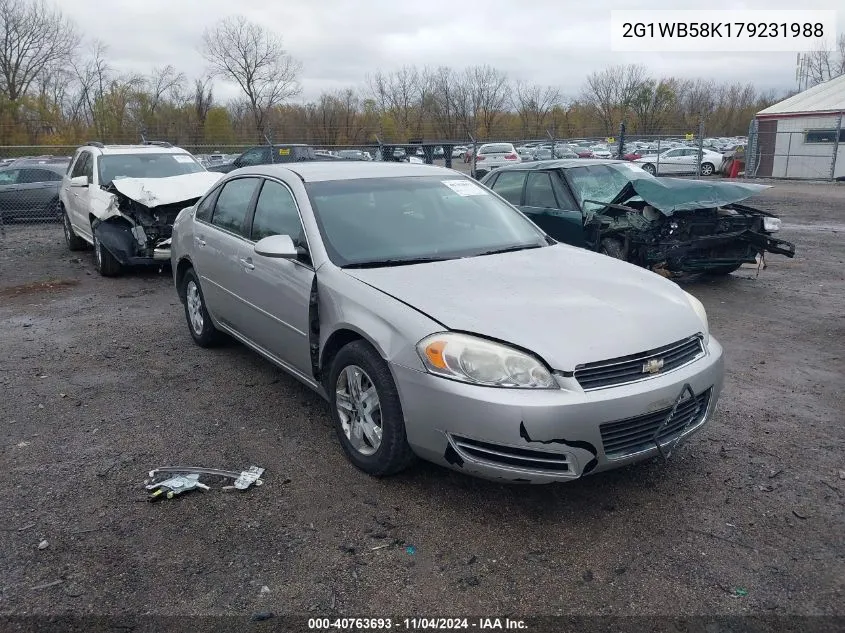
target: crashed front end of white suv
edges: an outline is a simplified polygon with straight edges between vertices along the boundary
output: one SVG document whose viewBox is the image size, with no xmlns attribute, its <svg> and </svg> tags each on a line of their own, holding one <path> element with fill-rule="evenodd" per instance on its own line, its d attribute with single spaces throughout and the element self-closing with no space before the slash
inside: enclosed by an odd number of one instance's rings
<svg viewBox="0 0 845 633">
<path fill-rule="evenodd" d="M 90 211 L 94 218 L 91 225 L 96 238 L 123 266 L 150 265 L 161 265 L 169 262 L 172 230 L 175 218 L 182 209 L 191 206 L 225 174 L 204 171 L 161 178 L 116 178 L 105 188 L 92 191 Z"/>
</svg>

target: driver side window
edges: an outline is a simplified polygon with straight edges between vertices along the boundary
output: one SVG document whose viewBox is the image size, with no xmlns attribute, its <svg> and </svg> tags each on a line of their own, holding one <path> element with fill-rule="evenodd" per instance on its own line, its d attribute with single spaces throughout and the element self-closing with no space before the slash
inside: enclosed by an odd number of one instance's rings
<svg viewBox="0 0 845 633">
<path fill-rule="evenodd" d="M 76 162 L 70 175 L 71 178 L 82 176 L 87 176 L 89 185 L 92 181 L 93 171 L 92 155 L 86 151 L 80 152 L 80 154 Z"/>
<path fill-rule="evenodd" d="M 244 153 L 238 163 L 241 166 L 251 166 L 265 164 L 269 162 L 269 154 L 267 148 L 252 148 Z"/>
</svg>

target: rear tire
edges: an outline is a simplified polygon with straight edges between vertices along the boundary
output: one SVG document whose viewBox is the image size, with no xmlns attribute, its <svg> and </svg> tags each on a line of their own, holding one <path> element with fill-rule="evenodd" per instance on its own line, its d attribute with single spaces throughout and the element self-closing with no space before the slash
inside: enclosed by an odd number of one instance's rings
<svg viewBox="0 0 845 633">
<path fill-rule="evenodd" d="M 328 392 L 335 429 L 346 456 L 359 469 L 373 476 L 381 477 L 395 474 L 409 467 L 416 458 L 407 441 L 403 414 L 398 392 L 387 364 L 369 344 L 361 339 L 345 345 L 337 354 L 332 363 L 326 387 Z M 375 400 L 364 398 L 356 405 L 351 401 L 356 400 L 354 393 L 362 389 L 375 391 Z M 355 390 L 350 385 L 350 374 L 359 376 Z M 374 407 L 366 403 L 376 402 L 377 413 L 373 415 Z M 371 437 L 377 437 L 377 442 L 372 442 Z M 359 429 L 356 435 L 356 423 Z"/>
<path fill-rule="evenodd" d="M 206 348 L 216 346 L 222 339 L 222 335 L 213 324 L 207 310 L 203 294 L 195 271 L 191 267 L 183 275 L 179 294 L 183 300 L 186 319 L 190 334 L 197 345 Z"/>
<path fill-rule="evenodd" d="M 711 163 L 707 162 L 702 164 L 701 167 L 700 174 L 703 176 L 709 176 L 713 174 L 715 170 L 715 166 Z"/>
<path fill-rule="evenodd" d="M 656 170 L 655 166 L 649 163 L 647 163 L 642 166 L 643 170 L 652 175 L 656 175 Z"/>
<path fill-rule="evenodd" d="M 63 231 L 66 241 L 69 251 L 79 251 L 85 249 L 87 242 L 75 234 L 66 211 L 62 210 L 62 215 Z"/>
<path fill-rule="evenodd" d="M 93 243 L 96 270 L 104 277 L 114 277 L 120 275 L 123 268 L 121 264 L 101 242 L 92 227 Z"/>
</svg>

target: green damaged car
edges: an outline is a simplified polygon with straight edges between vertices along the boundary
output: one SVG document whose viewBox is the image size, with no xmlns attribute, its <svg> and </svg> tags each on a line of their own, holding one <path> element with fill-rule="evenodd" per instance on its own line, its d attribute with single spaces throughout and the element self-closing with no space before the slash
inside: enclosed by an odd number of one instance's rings
<svg viewBox="0 0 845 633">
<path fill-rule="evenodd" d="M 627 161 L 569 159 L 522 164 L 493 171 L 482 179 L 482 183 L 516 206 L 555 240 L 594 250 L 658 272 L 679 275 L 691 273 L 729 274 L 745 263 L 756 263 L 762 254 L 772 253 L 794 258 L 796 245 L 774 237 L 782 223 L 776 216 L 741 203 L 769 186 L 746 183 L 655 177 Z"/>
</svg>

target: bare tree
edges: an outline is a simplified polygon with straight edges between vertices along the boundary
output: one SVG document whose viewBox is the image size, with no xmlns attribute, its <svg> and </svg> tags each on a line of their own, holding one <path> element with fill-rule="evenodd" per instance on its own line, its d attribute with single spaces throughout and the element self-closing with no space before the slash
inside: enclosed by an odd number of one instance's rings
<svg viewBox="0 0 845 633">
<path fill-rule="evenodd" d="M 181 72 L 177 72 L 171 64 L 160 68 L 154 68 L 147 82 L 150 115 L 154 116 L 164 100 L 174 99 L 179 93 L 185 81 L 185 75 Z"/>
<path fill-rule="evenodd" d="M 635 64 L 612 66 L 604 70 L 591 73 L 587 78 L 586 85 L 583 91 L 582 100 L 591 107 L 602 125 L 606 134 L 612 134 L 620 122 L 625 119 L 631 105 L 647 78 L 647 70 L 643 65 Z"/>
<path fill-rule="evenodd" d="M 677 103 L 678 93 L 678 82 L 672 78 L 659 80 L 649 79 L 642 82 L 631 103 L 631 109 L 634 115 L 634 131 L 640 134 L 654 134 L 660 131 L 675 108 Z"/>
<path fill-rule="evenodd" d="M 543 135 L 546 127 L 546 120 L 554 108 L 560 104 L 561 98 L 559 89 L 551 86 L 544 87 L 537 84 L 528 84 L 521 80 L 515 82 L 512 98 L 512 105 L 520 119 L 523 137 Z"/>
<path fill-rule="evenodd" d="M 435 132 L 447 139 L 454 140 L 461 136 L 458 126 L 458 119 L 455 104 L 456 93 L 461 91 L 459 84 L 461 80 L 450 67 L 442 66 L 435 69 L 424 71 L 425 79 L 428 86 L 427 95 L 427 100 L 424 107 L 431 120 Z"/>
<path fill-rule="evenodd" d="M 201 52 L 215 73 L 237 83 L 247 98 L 256 130 L 262 132 L 269 111 L 300 92 L 301 88 L 298 80 L 301 70 L 301 62 L 291 57 L 283 47 L 281 38 L 260 25 L 250 22 L 241 15 L 221 20 L 213 29 L 207 29 L 202 38 Z"/>
<path fill-rule="evenodd" d="M 63 17 L 61 12 L 48 5 L 42 0 L 0 0 L 0 89 L 11 102 L 17 102 L 29 89 L 38 76 L 46 69 L 68 61 L 79 44 L 79 37 L 73 24 Z"/>
<path fill-rule="evenodd" d="M 380 113 L 389 117 L 393 130 L 381 130 L 385 133 L 392 132 L 404 140 L 409 136 L 415 136 L 420 133 L 423 95 L 427 90 L 423 76 L 415 66 L 405 66 L 393 72 L 385 72 L 379 71 L 366 77 L 368 91 Z"/>
<path fill-rule="evenodd" d="M 481 125 L 484 134 L 489 136 L 497 119 L 502 115 L 510 99 L 510 87 L 506 74 L 488 65 L 468 67 L 464 74 L 465 90 L 468 91 L 473 110 L 473 116 L 476 126 Z"/>
</svg>

